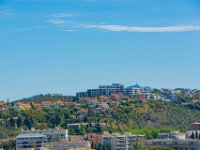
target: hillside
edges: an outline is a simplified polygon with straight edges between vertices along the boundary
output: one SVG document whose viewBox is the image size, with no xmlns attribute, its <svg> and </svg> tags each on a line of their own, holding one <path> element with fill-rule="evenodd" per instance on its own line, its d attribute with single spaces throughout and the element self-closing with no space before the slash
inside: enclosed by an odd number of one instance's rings
<svg viewBox="0 0 200 150">
<path fill-rule="evenodd" d="M 179 130 L 188 130 L 190 126 L 191 122 L 193 122 L 200 119 L 200 111 L 188 109 L 177 104 L 160 101 L 153 101 L 153 100 L 144 104 L 140 103 L 131 104 L 128 106 L 123 107 L 119 108 L 114 108 L 112 114 L 108 115 L 111 124 L 112 124 L 115 130 L 119 129 L 123 131 L 128 129 L 139 128 L 148 128 L 146 127 L 158 128 L 167 127 Z"/>
<path fill-rule="evenodd" d="M 65 102 L 66 101 L 74 101 L 76 98 L 73 96 L 65 96 L 61 94 L 38 94 L 40 95 L 36 95 L 31 97 L 25 98 L 15 101 L 11 102 L 13 103 L 18 102 L 34 102 L 41 103 L 43 101 L 48 101 L 46 100 L 51 101 L 61 100 Z"/>
<path fill-rule="evenodd" d="M 73 103 L 77 100 L 73 97 L 68 97 L 60 95 L 40 95 L 36 97 L 21 100 L 22 103 L 31 103 L 31 109 L 25 110 L 17 110 L 13 109 L 14 103 L 8 105 L 9 113 L 4 114 L 0 114 L 1 124 L 1 138 L 9 136 L 11 137 L 18 133 L 22 128 L 25 129 L 35 128 L 38 129 L 53 128 L 58 126 L 63 128 L 67 128 L 67 124 L 74 123 L 79 123 L 79 119 L 77 119 L 79 110 L 87 110 L 88 112 L 85 116 L 83 122 L 86 122 L 90 124 L 94 122 L 98 123 L 103 122 L 107 124 L 107 128 L 100 128 L 99 126 L 95 128 L 91 127 L 81 128 L 81 131 L 74 131 L 69 133 L 74 134 L 81 134 L 89 132 L 101 132 L 105 130 L 112 132 L 125 132 L 129 131 L 134 132 L 145 133 L 152 131 L 150 134 L 172 130 L 179 130 L 184 131 L 189 129 L 191 123 L 195 121 L 200 119 L 200 110 L 192 110 L 179 104 L 171 103 L 158 100 L 151 100 L 144 103 L 135 101 L 134 103 L 129 101 L 125 102 L 119 107 L 110 106 L 109 111 L 104 111 L 99 113 L 95 113 L 95 108 L 88 107 L 86 103 L 78 103 L 78 107 L 58 108 L 34 108 L 33 104 L 40 105 L 42 101 L 46 100 L 54 102 L 58 99 L 68 103 Z M 5 129 L 9 129 L 9 133 L 7 135 L 8 130 Z"/>
</svg>

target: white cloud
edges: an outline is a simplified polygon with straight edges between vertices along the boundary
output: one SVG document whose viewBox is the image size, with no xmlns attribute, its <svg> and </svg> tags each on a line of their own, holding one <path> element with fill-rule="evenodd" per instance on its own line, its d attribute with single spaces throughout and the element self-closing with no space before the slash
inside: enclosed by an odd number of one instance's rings
<svg viewBox="0 0 200 150">
<path fill-rule="evenodd" d="M 60 19 L 52 19 L 47 21 L 55 25 L 63 25 L 69 22 L 69 21 L 64 20 Z"/>
<path fill-rule="evenodd" d="M 115 32 L 183 32 L 196 31 L 200 31 L 200 26 L 199 24 L 195 25 L 185 25 L 167 26 L 153 26 L 155 27 L 149 26 L 127 26 L 123 25 L 105 24 L 84 24 L 76 23 L 72 21 L 68 21 L 63 19 L 51 19 L 53 20 L 49 20 L 49 22 L 55 25 L 64 26 L 66 25 L 73 28 L 92 29 L 108 31 Z"/>
<path fill-rule="evenodd" d="M 65 13 L 61 12 L 63 13 L 57 13 L 49 15 L 49 17 L 58 18 L 64 18 L 69 17 L 73 17 L 77 15 L 76 13 Z"/>
<path fill-rule="evenodd" d="M 92 24 L 88 25 L 80 25 L 80 27 L 90 29 L 96 29 L 108 31 L 117 32 L 178 32 L 195 31 L 200 31 L 200 26 L 196 25 L 185 25 L 171 26 L 155 27 L 146 27 L 134 26 L 130 26 L 114 25 L 97 25 Z"/>
<path fill-rule="evenodd" d="M 74 32 L 78 30 L 70 29 L 66 29 L 68 30 L 63 30 L 61 31 L 68 32 Z"/>
<path fill-rule="evenodd" d="M 37 30 L 46 29 L 49 27 L 45 26 L 39 25 L 41 26 L 37 26 L 23 27 L 10 27 L 0 28 L 0 33 L 15 32 L 28 31 L 33 30 Z"/>
</svg>

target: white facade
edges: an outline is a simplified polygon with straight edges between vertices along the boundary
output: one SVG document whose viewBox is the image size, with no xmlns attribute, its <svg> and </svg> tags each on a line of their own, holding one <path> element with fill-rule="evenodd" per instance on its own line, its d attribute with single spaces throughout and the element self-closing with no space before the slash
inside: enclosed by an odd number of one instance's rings
<svg viewBox="0 0 200 150">
<path fill-rule="evenodd" d="M 37 130 L 25 131 L 22 133 L 33 133 L 42 134 L 47 136 L 48 140 L 53 140 L 51 141 L 59 139 L 60 140 L 68 140 L 68 130 L 62 129 L 50 129 L 48 130 Z"/>
<path fill-rule="evenodd" d="M 45 150 L 46 148 L 49 149 L 67 149 L 76 148 L 74 149 L 79 148 L 91 148 L 91 144 L 87 141 L 79 142 L 72 142 L 62 141 L 60 142 L 46 143 L 42 145 L 43 146 L 39 149 L 41 150 Z"/>
<path fill-rule="evenodd" d="M 32 133 L 23 133 L 19 135 L 16 138 L 16 150 L 24 150 L 28 149 L 33 148 L 36 150 L 40 150 L 39 149 L 42 145 L 44 143 L 47 141 L 47 136 L 42 134 Z"/>
<path fill-rule="evenodd" d="M 133 145 L 135 141 L 140 140 L 144 138 L 144 135 L 139 135 L 128 133 L 127 133 L 123 135 L 116 134 L 112 134 L 111 137 L 111 150 L 131 150 L 129 149 L 133 148 Z"/>
</svg>

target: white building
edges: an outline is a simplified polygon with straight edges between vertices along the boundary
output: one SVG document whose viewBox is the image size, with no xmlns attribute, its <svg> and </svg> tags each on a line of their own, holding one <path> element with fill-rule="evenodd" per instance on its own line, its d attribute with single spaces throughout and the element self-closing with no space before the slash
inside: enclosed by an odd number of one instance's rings
<svg viewBox="0 0 200 150">
<path fill-rule="evenodd" d="M 16 138 L 16 150 L 25 150 L 33 148 L 36 150 L 39 150 L 43 143 L 47 142 L 47 136 L 43 134 L 33 133 L 23 133 L 19 135 Z"/>
<path fill-rule="evenodd" d="M 130 134 L 132 133 L 125 133 L 124 135 L 114 134 L 111 135 L 111 150 L 131 150 L 129 149 L 133 148 L 134 142 L 139 141 L 140 139 L 140 141 L 144 139 L 144 135 Z"/>
<path fill-rule="evenodd" d="M 121 93 L 123 93 L 124 89 L 124 85 L 116 83 L 115 83 L 111 85 L 100 85 L 99 88 L 95 89 L 90 89 L 85 92 L 82 92 L 76 93 L 77 98 L 86 97 L 91 97 L 104 96 L 108 96 L 112 94 Z"/>
<path fill-rule="evenodd" d="M 72 142 L 63 141 L 59 142 L 45 143 L 44 143 L 40 149 L 41 150 L 51 149 L 56 150 L 54 149 L 59 150 L 60 150 L 73 149 L 71 148 L 76 149 L 83 148 L 89 150 L 91 150 L 91 146 L 90 142 L 86 141 L 78 142 Z"/>
<path fill-rule="evenodd" d="M 68 140 L 68 130 L 64 129 L 55 129 L 39 130 L 35 130 L 33 129 L 29 131 L 23 131 L 23 133 L 34 133 L 46 135 L 48 140 L 54 141 L 57 140 Z"/>
</svg>

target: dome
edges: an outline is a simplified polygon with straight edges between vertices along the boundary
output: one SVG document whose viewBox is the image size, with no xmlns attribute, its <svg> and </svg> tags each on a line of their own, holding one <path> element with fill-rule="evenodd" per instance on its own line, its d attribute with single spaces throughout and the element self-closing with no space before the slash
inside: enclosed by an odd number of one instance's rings
<svg viewBox="0 0 200 150">
<path fill-rule="evenodd" d="M 132 89 L 138 88 L 142 88 L 139 84 L 135 83 L 137 84 L 127 87 L 130 88 L 134 88 Z"/>
</svg>

